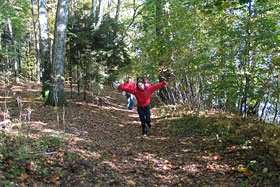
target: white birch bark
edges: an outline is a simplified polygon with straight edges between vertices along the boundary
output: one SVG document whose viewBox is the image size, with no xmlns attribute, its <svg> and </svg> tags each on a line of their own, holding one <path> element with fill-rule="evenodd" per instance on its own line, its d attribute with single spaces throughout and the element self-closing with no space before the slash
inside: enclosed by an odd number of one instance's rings
<svg viewBox="0 0 280 187">
<path fill-rule="evenodd" d="M 46 0 L 40 0 L 38 1 L 38 5 L 39 15 L 38 13 L 39 21 L 40 43 L 40 55 L 42 66 L 42 84 L 43 82 L 42 89 L 42 95 L 45 96 L 45 92 L 48 90 L 49 90 L 51 78 L 52 69 L 51 68 L 50 48 L 49 30 L 48 23 L 48 19 L 46 5 Z"/>
<path fill-rule="evenodd" d="M 64 96 L 64 62 L 66 46 L 66 35 L 68 19 L 69 4 L 69 0 L 59 0 L 58 3 L 56 15 L 55 31 L 54 35 L 53 54 L 53 71 L 54 75 L 53 80 L 54 78 L 53 85 L 53 89 L 50 93 L 48 99 L 50 103 L 49 104 L 60 106 L 67 105 L 67 102 Z"/>
<path fill-rule="evenodd" d="M 96 10 L 96 6 L 97 6 L 96 0 L 92 0 L 92 13 L 95 18 L 97 14 Z"/>
<path fill-rule="evenodd" d="M 10 19 L 8 16 L 8 28 L 11 39 L 12 46 L 13 48 L 14 55 L 15 57 L 17 53 L 14 39 L 13 32 L 12 24 Z M 18 83 L 19 81 L 18 68 L 18 64 L 16 58 L 12 58 L 13 66 L 14 66 L 15 82 Z"/>
<path fill-rule="evenodd" d="M 101 24 L 103 19 L 103 15 L 104 1 L 100 0 L 99 1 L 99 12 L 97 24 L 96 23 L 96 28 L 98 28 Z"/>
<path fill-rule="evenodd" d="M 37 56 L 37 84 L 39 85 L 41 81 L 40 80 L 41 75 L 39 74 L 41 74 L 40 69 L 40 55 L 39 40 L 37 29 L 37 24 L 34 17 L 35 13 L 34 15 L 34 0 L 30 0 L 32 1 L 32 10 L 33 22 L 33 26 L 35 38 L 36 41 L 35 41 Z"/>
</svg>

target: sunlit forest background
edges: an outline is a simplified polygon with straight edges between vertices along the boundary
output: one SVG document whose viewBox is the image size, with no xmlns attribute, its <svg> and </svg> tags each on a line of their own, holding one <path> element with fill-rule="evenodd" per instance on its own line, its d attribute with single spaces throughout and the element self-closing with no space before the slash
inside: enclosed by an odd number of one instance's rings
<svg viewBox="0 0 280 187">
<path fill-rule="evenodd" d="M 189 1 L 166 0 L 146 1 L 112 0 L 86 1 L 72 0 L 69 5 L 69 16 L 67 25 L 66 50 L 64 65 L 64 80 L 71 84 L 77 84 L 80 89 L 89 89 L 102 88 L 102 85 L 111 81 L 122 80 L 127 76 L 146 76 L 152 84 L 162 80 L 168 80 L 169 88 L 161 91 L 159 97 L 168 104 L 186 104 L 199 110 L 207 108 L 215 108 L 230 112 L 240 113 L 246 117 L 250 115 L 258 116 L 260 119 L 279 122 L 279 49 L 279 4 L 277 0 L 263 1 L 241 0 Z M 26 0 L 1 1 L 1 43 L 0 48 L 2 81 L 6 81 L 10 74 L 18 80 L 32 80 L 45 85 L 50 78 L 53 54 L 53 46 L 55 26 L 56 1 L 30 1 Z M 41 6 L 41 13 L 37 8 Z"/>
</svg>

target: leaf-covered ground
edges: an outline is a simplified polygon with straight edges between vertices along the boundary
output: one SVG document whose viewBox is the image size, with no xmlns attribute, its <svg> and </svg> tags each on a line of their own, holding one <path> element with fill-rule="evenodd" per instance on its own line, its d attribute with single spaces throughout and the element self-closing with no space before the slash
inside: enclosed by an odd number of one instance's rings
<svg viewBox="0 0 280 187">
<path fill-rule="evenodd" d="M 66 90 L 66 96 L 70 106 L 66 108 L 58 108 L 42 106 L 44 100 L 39 98 L 39 88 L 31 84 L 19 84 L 8 90 L 1 89 L 0 97 L 1 111 L 1 121 L 7 121 L 1 124 L 0 159 L 0 184 L 8 186 L 140 186 L 239 186 L 243 185 L 260 186 L 275 186 L 280 185 L 278 160 L 271 157 L 269 150 L 260 135 L 250 137 L 250 141 L 243 142 L 238 140 L 238 136 L 232 137 L 230 130 L 225 130 L 225 134 L 211 136 L 211 132 L 199 134 L 200 125 L 214 123 L 219 126 L 219 121 L 228 124 L 226 119 L 193 117 L 183 118 L 188 120 L 181 120 L 169 114 L 164 110 L 152 106 L 152 128 L 148 130 L 148 137 L 141 136 L 141 126 L 136 109 L 130 111 L 125 107 L 126 99 L 121 93 L 109 87 L 105 87 L 105 90 L 98 94 L 88 95 L 87 100 L 83 102 L 83 95 L 74 92 L 71 100 L 68 86 Z M 182 109 L 177 117 L 188 113 Z M 230 143 L 221 137 L 229 137 Z"/>
</svg>

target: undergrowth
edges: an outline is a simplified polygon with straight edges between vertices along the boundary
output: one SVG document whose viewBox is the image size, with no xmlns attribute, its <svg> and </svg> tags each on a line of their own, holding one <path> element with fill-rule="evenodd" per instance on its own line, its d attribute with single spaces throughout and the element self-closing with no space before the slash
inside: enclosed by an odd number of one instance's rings
<svg viewBox="0 0 280 187">
<path fill-rule="evenodd" d="M 0 186 L 18 186 L 16 184 L 20 184 L 20 186 L 27 186 L 37 179 L 41 179 L 47 184 L 56 184 L 56 181 L 62 177 L 66 177 L 68 165 L 73 163 L 80 155 L 72 152 L 65 149 L 65 137 L 52 134 L 47 134 L 38 138 L 33 135 L 27 133 L 21 132 L 16 134 L 8 131 L 1 131 L 0 136 Z"/>
</svg>

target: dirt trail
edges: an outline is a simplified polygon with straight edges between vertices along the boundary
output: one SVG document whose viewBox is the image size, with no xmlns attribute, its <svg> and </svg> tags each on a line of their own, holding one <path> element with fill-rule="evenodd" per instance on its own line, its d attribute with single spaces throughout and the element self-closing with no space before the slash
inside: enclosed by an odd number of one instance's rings
<svg viewBox="0 0 280 187">
<path fill-rule="evenodd" d="M 56 133 L 61 134 L 65 133 L 68 138 L 64 149 L 73 152 L 78 152 L 81 156 L 78 160 L 78 164 L 69 165 L 67 178 L 62 179 L 58 186 L 173 186 L 217 186 L 221 185 L 232 186 L 238 186 L 242 180 L 242 178 L 231 177 L 230 166 L 222 160 L 208 157 L 206 143 L 200 137 L 180 136 L 175 136 L 169 133 L 168 129 L 152 112 L 152 128 L 148 130 L 148 136 L 144 138 L 141 134 L 141 127 L 139 118 L 136 109 L 131 111 L 126 109 L 126 98 L 119 92 L 110 87 L 106 87 L 103 93 L 98 95 L 89 96 L 86 102 L 82 100 L 82 97 L 75 93 L 73 99 L 69 99 L 70 95 L 66 89 L 66 96 L 70 106 L 65 109 L 65 120 L 63 125 L 61 121 L 62 117 L 62 110 L 56 111 L 51 107 L 41 107 L 42 101 L 35 98 L 40 93 L 35 88 L 30 87 L 18 87 L 18 93 L 22 93 L 23 103 L 24 107 L 30 106 L 35 108 L 32 113 L 29 128 L 33 130 L 37 135 L 41 133 Z M 11 109 L 11 116 L 18 116 L 18 108 L 15 107 Z M 60 117 L 60 126 L 57 125 L 57 116 L 58 112 Z M 30 98 L 32 94 L 33 100 Z"/>
</svg>

